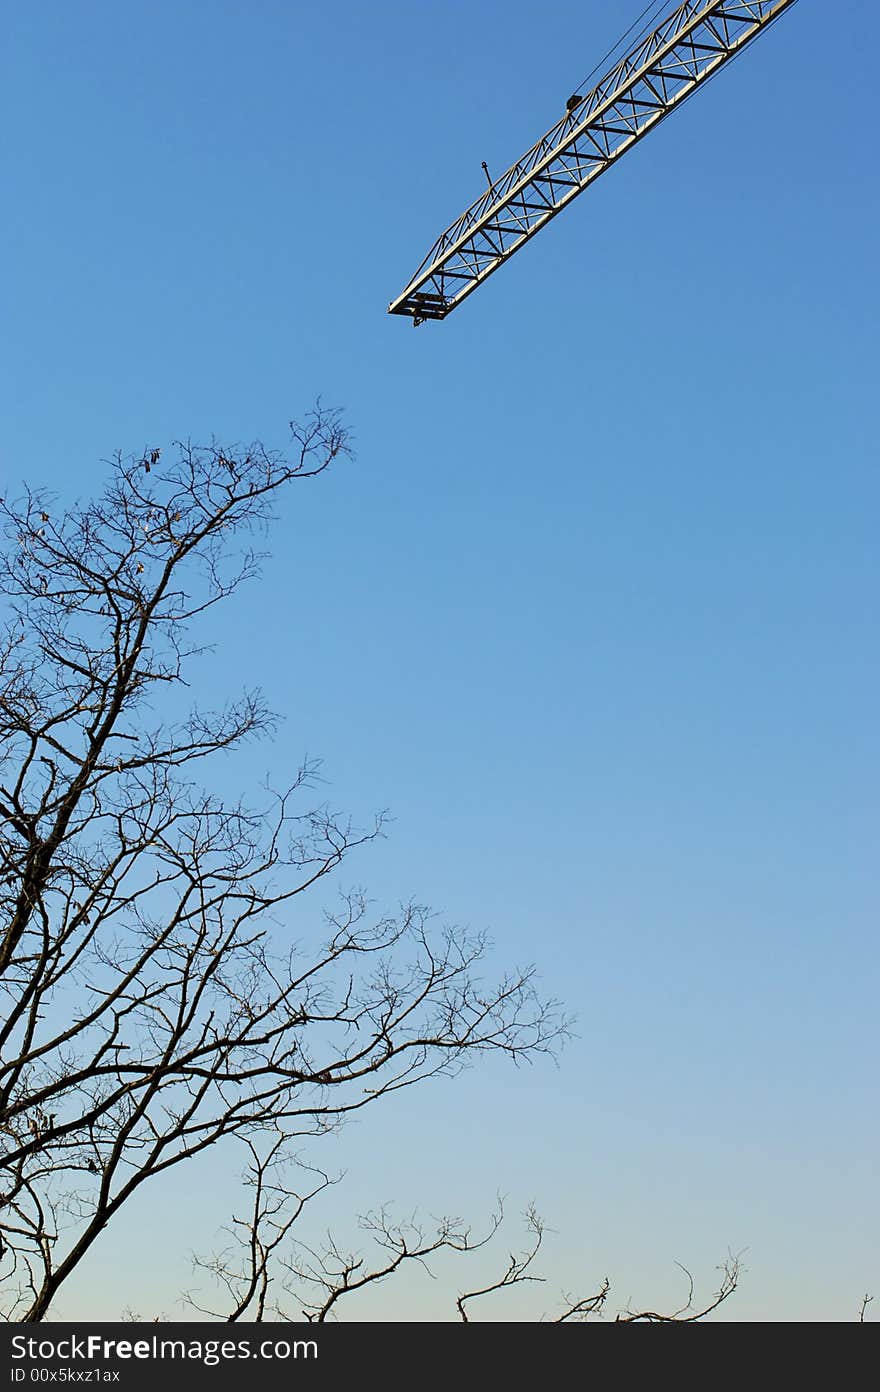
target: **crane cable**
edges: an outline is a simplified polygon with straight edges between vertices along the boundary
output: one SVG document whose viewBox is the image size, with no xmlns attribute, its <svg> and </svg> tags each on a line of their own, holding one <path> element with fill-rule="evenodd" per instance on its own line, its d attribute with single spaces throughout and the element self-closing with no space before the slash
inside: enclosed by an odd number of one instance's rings
<svg viewBox="0 0 880 1392">
<path fill-rule="evenodd" d="M 650 11 L 654 12 L 633 41 L 632 47 L 636 47 L 641 40 L 654 26 L 658 12 L 667 4 L 669 0 L 651 0 L 641 12 L 625 32 L 599 61 L 581 83 L 574 91 L 574 95 L 579 94 L 590 81 L 623 46 L 628 37 Z"/>
</svg>

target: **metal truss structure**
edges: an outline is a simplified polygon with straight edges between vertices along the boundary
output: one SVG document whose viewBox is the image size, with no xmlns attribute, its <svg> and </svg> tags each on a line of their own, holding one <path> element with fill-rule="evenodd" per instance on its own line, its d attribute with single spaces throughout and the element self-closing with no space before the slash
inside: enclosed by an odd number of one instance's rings
<svg viewBox="0 0 880 1392">
<path fill-rule="evenodd" d="M 583 98 L 570 97 L 566 114 L 439 237 L 403 293 L 390 304 L 389 313 L 411 317 L 415 325 L 429 319 L 443 319 L 516 251 L 641 138 L 797 0 L 686 0 L 627 55 Z"/>
</svg>

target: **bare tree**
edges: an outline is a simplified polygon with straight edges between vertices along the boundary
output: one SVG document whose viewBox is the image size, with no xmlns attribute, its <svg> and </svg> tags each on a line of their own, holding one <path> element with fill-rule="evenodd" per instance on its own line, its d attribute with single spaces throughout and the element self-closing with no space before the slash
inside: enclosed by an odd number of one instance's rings
<svg viewBox="0 0 880 1392">
<path fill-rule="evenodd" d="M 416 1216 L 399 1222 L 386 1207 L 366 1214 L 359 1219 L 361 1232 L 374 1253 L 344 1248 L 330 1232 L 319 1246 L 296 1240 L 291 1231 L 308 1203 L 333 1182 L 325 1173 L 313 1173 L 310 1182 L 294 1190 L 276 1161 L 277 1149 L 271 1145 L 261 1161 L 253 1149 L 246 1181 L 253 1197 L 248 1213 L 232 1221 L 229 1245 L 216 1256 L 194 1259 L 195 1268 L 212 1282 L 221 1303 L 208 1304 L 191 1292 L 185 1298 L 191 1307 L 218 1320 L 236 1321 L 244 1315 L 258 1322 L 270 1317 L 287 1321 L 302 1319 L 321 1323 L 338 1317 L 351 1298 L 416 1266 L 434 1276 L 434 1260 L 451 1254 L 462 1258 L 489 1249 L 505 1222 L 501 1196 L 483 1232 L 477 1234 L 459 1218 L 446 1216 L 426 1227 Z M 546 1284 L 536 1269 L 547 1227 L 533 1204 L 523 1214 L 527 1237 L 523 1250 L 511 1252 L 500 1274 L 475 1287 L 460 1291 L 452 1306 L 456 1317 L 469 1324 L 477 1302 L 522 1286 Z M 695 1303 L 695 1283 L 688 1269 L 676 1262 L 686 1281 L 686 1300 L 669 1312 L 623 1307 L 613 1317 L 615 1323 L 690 1323 L 705 1320 L 736 1291 L 742 1272 L 740 1255 L 730 1254 L 720 1268 L 718 1288 L 701 1303 Z M 585 1297 L 563 1293 L 555 1311 L 532 1317 L 550 1323 L 586 1322 L 606 1317 L 612 1282 L 605 1276 Z M 277 1293 L 268 1299 L 273 1282 Z"/>
<path fill-rule="evenodd" d="M 331 1131 L 350 1113 L 400 1089 L 456 1069 L 484 1050 L 523 1060 L 554 1047 L 566 1027 L 555 1005 L 536 997 L 532 969 L 516 970 L 492 987 L 481 983 L 482 937 L 434 927 L 426 910 L 414 905 L 374 922 L 362 895 L 349 893 L 320 927 L 294 931 L 294 902 L 379 831 L 379 823 L 361 832 L 329 808 L 306 803 L 315 768 L 302 767 L 255 805 L 228 800 L 192 781 L 197 763 L 273 731 L 274 717 L 256 690 L 213 710 L 183 704 L 190 668 L 199 651 L 190 625 L 260 571 L 252 537 L 268 524 L 278 492 L 321 474 L 349 445 L 338 415 L 318 408 L 302 425 L 292 424 L 292 457 L 265 449 L 177 446 L 169 464 L 158 449 L 114 461 L 103 497 L 64 509 L 40 492 L 2 503 L 9 544 L 0 571 L 7 612 L 0 642 L 0 985 L 6 1006 L 0 1026 L 0 1133 L 3 1137 L 0 1272 L 6 1317 L 37 1322 L 123 1205 L 146 1181 L 235 1138 L 249 1147 L 258 1178 L 248 1281 L 228 1319 L 265 1308 L 267 1262 L 297 1207 L 270 1180 L 293 1146 Z"/>
</svg>

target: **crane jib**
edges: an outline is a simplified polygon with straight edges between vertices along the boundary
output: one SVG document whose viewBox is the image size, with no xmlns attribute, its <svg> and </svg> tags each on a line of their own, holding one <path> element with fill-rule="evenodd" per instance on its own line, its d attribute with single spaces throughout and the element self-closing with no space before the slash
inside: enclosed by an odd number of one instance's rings
<svg viewBox="0 0 880 1392">
<path fill-rule="evenodd" d="M 437 240 L 404 290 L 389 306 L 389 313 L 410 317 L 416 325 L 429 319 L 442 319 L 624 153 L 797 1 L 793 0 L 686 0 L 646 37 L 640 40 L 584 97 L 569 98 L 564 116 L 519 160 L 494 182 Z"/>
</svg>

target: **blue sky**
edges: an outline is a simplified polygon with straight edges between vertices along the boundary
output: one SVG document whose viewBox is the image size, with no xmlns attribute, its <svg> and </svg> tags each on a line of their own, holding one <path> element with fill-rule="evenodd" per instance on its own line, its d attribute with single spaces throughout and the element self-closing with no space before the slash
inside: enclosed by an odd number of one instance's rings
<svg viewBox="0 0 880 1392">
<path fill-rule="evenodd" d="M 358 451 L 283 512 L 261 586 L 239 596 L 201 677 L 212 694 L 258 679 L 286 720 L 276 745 L 252 753 L 243 777 L 320 753 L 332 800 L 362 815 L 389 806 L 393 834 L 346 870 L 384 906 L 412 896 L 496 938 L 498 965 L 532 960 L 580 1021 L 561 1062 L 516 1072 L 493 1065 L 398 1101 L 349 1130 L 337 1151 L 350 1176 L 321 1218 L 345 1231 L 357 1210 L 384 1201 L 481 1217 L 500 1187 L 512 1214 L 533 1198 L 551 1226 L 547 1297 L 612 1276 L 618 1296 L 655 1303 L 676 1293 L 676 1259 L 707 1284 L 728 1248 L 747 1248 L 748 1275 L 729 1318 L 852 1318 L 864 1289 L 877 1288 L 876 1121 L 877 698 L 876 221 L 874 66 L 880 19 L 868 0 L 831 7 L 804 0 L 444 322 L 419 328 L 384 314 L 438 233 L 482 190 L 481 160 L 503 169 L 558 117 L 563 101 L 641 8 L 628 3 L 365 5 L 46 2 L 10 13 L 2 75 L 7 128 L 1 481 L 44 483 L 67 498 L 99 488 L 108 455 L 186 437 L 285 441 L 285 425 L 318 395 L 345 410 Z M 208 1246 L 226 1200 L 221 1171 L 212 1167 L 145 1202 L 110 1236 L 59 1313 L 115 1317 L 121 1304 L 180 1314 L 166 1292 L 188 1282 L 186 1250 Z M 436 1290 L 383 1289 L 369 1312 L 395 1319 L 436 1311 Z M 170 1271 L 156 1207 L 180 1232 L 182 1261 Z"/>
</svg>

